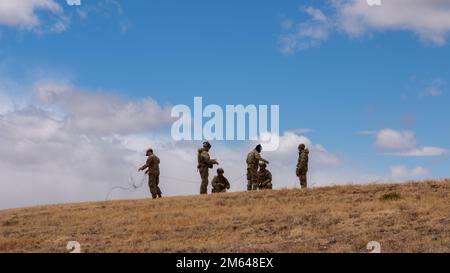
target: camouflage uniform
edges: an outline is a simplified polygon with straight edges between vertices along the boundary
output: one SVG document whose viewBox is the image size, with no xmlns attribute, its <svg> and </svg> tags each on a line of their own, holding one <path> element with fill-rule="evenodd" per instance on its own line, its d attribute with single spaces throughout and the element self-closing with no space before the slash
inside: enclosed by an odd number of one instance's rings
<svg viewBox="0 0 450 273">
<path fill-rule="evenodd" d="M 200 194 L 207 194 L 207 188 L 209 183 L 208 178 L 209 180 L 209 170 L 211 167 L 212 169 L 214 164 L 217 164 L 217 160 L 211 159 L 207 148 L 205 147 L 204 147 L 198 150 L 198 165 L 197 167 L 200 174 L 201 180 Z"/>
<path fill-rule="evenodd" d="M 300 182 L 301 188 L 307 188 L 307 178 L 308 166 L 309 154 L 309 150 L 306 148 L 302 148 L 304 149 L 299 148 L 299 155 L 296 173 L 299 178 Z"/>
<path fill-rule="evenodd" d="M 258 183 L 259 189 L 272 189 L 272 175 L 270 171 L 266 169 L 266 164 L 260 164 L 260 168 L 258 172 Z"/>
<path fill-rule="evenodd" d="M 153 153 L 149 154 L 149 151 L 147 151 L 147 155 L 148 157 L 146 163 L 138 170 L 142 171 L 146 169 L 146 174 L 150 175 L 149 176 L 149 182 L 148 182 L 151 194 L 153 199 L 157 198 L 157 197 L 161 198 L 162 193 L 159 187 L 159 183 L 160 169 L 159 170 L 160 159 L 155 155 Z"/>
<path fill-rule="evenodd" d="M 261 157 L 260 152 L 258 152 L 256 148 L 248 154 L 246 162 L 247 162 L 247 182 L 248 180 L 247 189 L 248 191 L 257 190 L 258 188 L 258 166 L 260 161 L 264 161 L 267 162 L 266 160 Z"/>
<path fill-rule="evenodd" d="M 227 189 L 230 189 L 230 184 L 226 177 L 222 174 L 218 173 L 218 175 L 214 177 L 212 181 L 212 185 L 213 189 L 212 188 L 212 193 L 219 193 L 226 192 Z"/>
</svg>

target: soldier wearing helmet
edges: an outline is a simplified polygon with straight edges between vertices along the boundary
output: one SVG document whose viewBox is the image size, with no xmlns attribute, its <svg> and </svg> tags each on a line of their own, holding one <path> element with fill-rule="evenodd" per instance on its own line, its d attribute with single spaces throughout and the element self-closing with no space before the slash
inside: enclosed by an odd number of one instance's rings
<svg viewBox="0 0 450 273">
<path fill-rule="evenodd" d="M 305 144 L 300 144 L 298 148 L 299 154 L 297 167 L 296 172 L 297 177 L 299 177 L 300 183 L 301 188 L 307 188 L 307 176 L 308 168 L 309 152 L 308 148 L 306 148 Z"/>
<path fill-rule="evenodd" d="M 220 169 L 217 169 L 217 176 L 214 177 L 212 181 L 212 185 L 213 189 L 212 188 L 212 193 L 223 193 L 230 189 L 230 184 L 226 177 L 224 175 L 224 171 L 222 168 L 218 168 Z"/>
<path fill-rule="evenodd" d="M 258 186 L 260 190 L 271 189 L 273 188 L 272 181 L 272 175 L 270 171 L 266 169 L 267 165 L 266 163 L 261 163 L 259 164 L 258 179 Z"/>
<path fill-rule="evenodd" d="M 160 169 L 159 170 L 160 159 L 153 153 L 153 149 L 148 149 L 146 152 L 147 160 L 145 164 L 140 168 L 139 167 L 138 171 L 142 171 L 146 170 L 145 172 L 149 177 L 149 182 L 148 182 L 151 194 L 153 199 L 162 197 L 162 195 L 161 191 L 159 187 L 159 183 Z"/>
<path fill-rule="evenodd" d="M 210 148 L 211 150 L 211 144 L 208 142 L 203 142 L 203 147 L 198 150 L 198 165 L 197 167 L 200 174 L 201 180 L 200 194 L 207 194 L 207 189 L 209 182 L 209 169 L 213 168 L 213 165 L 219 164 L 216 159 L 211 159 L 209 153 Z"/>
</svg>

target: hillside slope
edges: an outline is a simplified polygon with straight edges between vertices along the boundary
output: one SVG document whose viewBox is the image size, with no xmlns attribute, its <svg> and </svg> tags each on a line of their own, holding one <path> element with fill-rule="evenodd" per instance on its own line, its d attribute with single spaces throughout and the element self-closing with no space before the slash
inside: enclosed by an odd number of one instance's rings
<svg viewBox="0 0 450 273">
<path fill-rule="evenodd" d="M 0 252 L 66 252 L 67 241 L 80 241 L 82 252 L 367 252 L 366 246 L 369 241 L 381 242 L 383 252 L 450 252 L 450 180 L 390 185 L 340 186 L 303 190 L 284 190 L 257 192 L 230 193 L 217 195 L 167 198 L 159 200 L 118 201 L 48 206 L 0 211 Z"/>
</svg>

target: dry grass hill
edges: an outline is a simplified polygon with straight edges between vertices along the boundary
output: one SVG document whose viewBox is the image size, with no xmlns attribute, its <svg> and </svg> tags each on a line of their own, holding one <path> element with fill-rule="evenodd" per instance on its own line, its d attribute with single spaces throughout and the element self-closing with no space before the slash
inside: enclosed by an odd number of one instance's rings
<svg viewBox="0 0 450 273">
<path fill-rule="evenodd" d="M 389 185 L 384 184 L 339 186 L 319 188 L 308 190 L 282 190 L 220 194 L 216 195 L 166 198 L 159 200 L 136 200 L 44 206 L 0 211 L 0 252 L 66 252 L 67 241 L 79 241 L 82 252 L 368 252 L 366 246 L 369 241 L 381 242 L 382 252 L 450 252 L 450 180 Z"/>
</svg>

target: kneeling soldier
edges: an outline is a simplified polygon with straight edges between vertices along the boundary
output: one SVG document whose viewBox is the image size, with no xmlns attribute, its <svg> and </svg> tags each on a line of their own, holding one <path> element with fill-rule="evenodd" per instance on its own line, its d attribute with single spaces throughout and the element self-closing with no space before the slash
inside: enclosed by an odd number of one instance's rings
<svg viewBox="0 0 450 273">
<path fill-rule="evenodd" d="M 219 193 L 226 192 L 227 189 L 230 189 L 230 184 L 226 177 L 224 175 L 224 171 L 222 168 L 218 168 L 220 169 L 217 169 L 217 176 L 214 177 L 212 181 L 212 185 L 213 189 L 212 188 L 212 193 Z"/>
<path fill-rule="evenodd" d="M 267 165 L 264 163 L 260 163 L 259 166 L 260 167 L 258 173 L 258 185 L 260 190 L 267 189 L 272 189 L 272 175 L 270 171 L 266 169 Z"/>
</svg>

